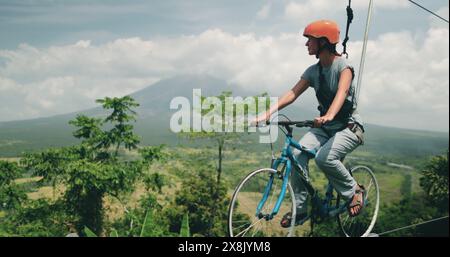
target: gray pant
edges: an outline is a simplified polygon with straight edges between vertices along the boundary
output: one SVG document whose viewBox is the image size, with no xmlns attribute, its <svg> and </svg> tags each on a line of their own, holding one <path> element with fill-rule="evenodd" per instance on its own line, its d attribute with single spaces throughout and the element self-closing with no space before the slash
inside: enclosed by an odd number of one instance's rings
<svg viewBox="0 0 450 257">
<path fill-rule="evenodd" d="M 357 135 L 347 128 L 336 133 L 332 138 L 321 128 L 312 128 L 300 139 L 299 143 L 308 150 L 313 150 L 317 153 L 315 159 L 317 165 L 325 174 L 328 179 L 336 190 L 345 199 L 351 199 L 355 193 L 356 182 L 345 167 L 341 161 L 346 156 L 360 145 Z M 297 170 L 292 170 L 291 184 L 293 188 L 296 200 L 297 213 L 305 213 L 307 210 L 307 199 L 308 193 L 305 187 L 301 181 Z M 305 172 L 307 179 L 309 175 L 308 164 L 310 157 L 305 153 L 295 149 L 294 154 L 297 158 L 301 167 Z"/>
</svg>

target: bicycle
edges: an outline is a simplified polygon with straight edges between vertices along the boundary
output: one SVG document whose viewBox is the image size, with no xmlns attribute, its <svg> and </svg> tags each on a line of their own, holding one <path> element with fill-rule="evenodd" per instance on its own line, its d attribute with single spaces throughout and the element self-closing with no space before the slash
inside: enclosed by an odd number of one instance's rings
<svg viewBox="0 0 450 257">
<path fill-rule="evenodd" d="M 371 169 L 365 166 L 357 166 L 349 169 L 350 173 L 360 184 L 365 186 L 364 208 L 360 214 L 351 218 L 347 211 L 348 201 L 344 201 L 337 191 L 335 198 L 333 186 L 328 182 L 325 198 L 320 197 L 319 191 L 315 189 L 305 174 L 294 155 L 291 148 L 295 148 L 308 154 L 313 158 L 315 153 L 304 148 L 292 137 L 293 127 L 313 127 L 313 121 L 280 121 L 272 124 L 282 127 L 286 130 L 285 144 L 281 152 L 281 156 L 275 159 L 272 152 L 271 168 L 264 168 L 256 170 L 250 173 L 239 183 L 234 192 L 228 209 L 228 231 L 230 237 L 247 236 L 261 237 L 266 236 L 309 236 L 313 235 L 314 224 L 319 224 L 327 219 L 336 218 L 341 231 L 346 236 L 368 236 L 373 228 L 377 219 L 379 207 L 379 187 L 375 176 Z M 301 181 L 305 186 L 309 194 L 309 206 L 307 216 L 300 220 L 296 220 L 296 209 L 294 192 L 289 182 L 292 169 L 300 173 Z M 281 218 L 280 213 L 291 212 L 291 225 L 284 229 L 280 224 Z"/>
</svg>

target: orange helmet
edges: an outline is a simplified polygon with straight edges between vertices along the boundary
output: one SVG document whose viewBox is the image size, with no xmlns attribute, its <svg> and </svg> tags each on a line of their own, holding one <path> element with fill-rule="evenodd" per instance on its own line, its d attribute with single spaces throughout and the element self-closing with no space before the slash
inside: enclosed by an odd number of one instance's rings
<svg viewBox="0 0 450 257">
<path fill-rule="evenodd" d="M 328 41 L 332 44 L 336 44 L 339 42 L 340 30 L 338 25 L 336 22 L 329 20 L 320 20 L 310 23 L 305 29 L 303 35 L 306 37 L 310 36 L 316 38 L 320 38 L 324 37 L 328 39 Z"/>
</svg>

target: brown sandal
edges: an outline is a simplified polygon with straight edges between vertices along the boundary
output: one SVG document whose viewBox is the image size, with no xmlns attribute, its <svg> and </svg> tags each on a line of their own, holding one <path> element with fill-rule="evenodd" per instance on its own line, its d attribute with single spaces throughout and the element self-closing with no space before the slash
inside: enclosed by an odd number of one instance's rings
<svg viewBox="0 0 450 257">
<path fill-rule="evenodd" d="M 292 218 L 292 214 L 293 213 L 289 212 L 285 214 L 280 222 L 281 227 L 285 228 L 289 228 L 291 226 Z M 306 218 L 307 214 L 305 213 L 301 213 L 303 214 L 296 215 L 296 222 L 295 220 L 296 225 L 299 225 L 302 220 Z"/>
<path fill-rule="evenodd" d="M 362 211 L 364 207 L 365 203 L 365 194 L 366 194 L 364 186 L 360 185 L 357 185 L 361 188 L 357 190 L 355 190 L 355 194 L 353 195 L 352 199 L 349 204 L 347 208 L 348 212 L 350 217 L 355 217 L 359 215 Z M 362 194 L 362 201 L 358 199 L 357 199 L 356 203 L 352 203 L 357 194 Z M 351 213 L 351 209 L 358 206 L 360 207 L 358 211 L 354 214 Z"/>
</svg>

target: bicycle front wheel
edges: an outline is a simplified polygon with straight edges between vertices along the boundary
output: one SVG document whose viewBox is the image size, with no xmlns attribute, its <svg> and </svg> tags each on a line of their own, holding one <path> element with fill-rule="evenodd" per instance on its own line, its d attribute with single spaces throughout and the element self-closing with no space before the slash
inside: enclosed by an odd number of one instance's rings
<svg viewBox="0 0 450 257">
<path fill-rule="evenodd" d="M 270 237 L 277 236 L 284 237 L 293 235 L 295 220 L 295 197 L 291 185 L 288 183 L 286 192 L 278 213 L 270 219 L 266 219 L 267 215 L 271 214 L 281 192 L 283 180 L 274 169 L 266 168 L 254 171 L 244 178 L 235 190 L 230 204 L 228 216 L 228 224 L 229 236 L 234 237 Z M 261 215 L 257 215 L 257 209 L 259 204 L 263 198 L 267 185 L 272 178 L 272 186 L 265 203 L 261 209 Z M 291 211 L 293 219 L 290 226 L 286 228 L 282 227 L 280 223 L 282 218 L 283 214 Z"/>
<path fill-rule="evenodd" d="M 365 203 L 363 209 L 360 214 L 355 217 L 351 217 L 347 212 L 341 213 L 338 217 L 338 222 L 343 234 L 348 237 L 365 237 L 369 235 L 375 225 L 378 216 L 380 196 L 379 195 L 379 189 L 377 181 L 373 172 L 367 166 L 357 166 L 351 169 L 352 175 L 359 184 L 364 186 L 366 192 L 364 201 Z M 338 194 L 337 205 L 344 203 Z"/>
</svg>

